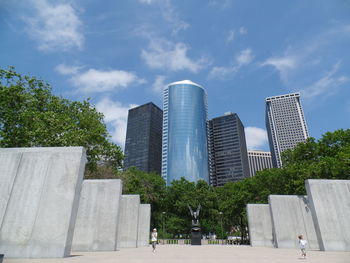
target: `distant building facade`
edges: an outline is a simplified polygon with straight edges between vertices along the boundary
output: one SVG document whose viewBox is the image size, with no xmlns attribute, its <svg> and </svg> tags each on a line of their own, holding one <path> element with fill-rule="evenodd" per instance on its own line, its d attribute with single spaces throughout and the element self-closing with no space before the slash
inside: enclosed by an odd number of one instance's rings
<svg viewBox="0 0 350 263">
<path fill-rule="evenodd" d="M 161 175 L 161 161 L 162 139 L 162 125 L 163 111 L 151 102 L 135 108 L 130 109 L 128 113 L 127 132 L 126 136 L 124 165 L 125 169 L 132 167 L 136 167 L 141 170 L 147 172 L 155 172 Z"/>
<path fill-rule="evenodd" d="M 300 93 L 293 93 L 289 94 L 276 96 L 266 98 L 266 125 L 272 157 L 272 162 L 274 167 L 282 167 L 281 154 L 284 150 L 293 148 L 300 142 L 305 142 L 309 135 L 305 119 L 300 100 Z"/>
<path fill-rule="evenodd" d="M 204 180 L 209 182 L 208 161 L 207 136 L 207 96 L 205 90 L 199 85 L 188 80 L 175 82 L 168 85 L 164 90 L 163 123 L 162 167 L 162 175 L 169 186 L 173 180 L 178 180 L 182 177 L 190 181 L 195 182 L 199 180 Z"/>
<path fill-rule="evenodd" d="M 256 172 L 259 171 L 266 169 L 273 168 L 271 156 L 271 152 L 259 151 L 248 150 L 248 155 L 249 167 L 250 175 L 251 177 L 255 176 Z"/>
<path fill-rule="evenodd" d="M 210 180 L 210 184 L 214 186 L 222 186 L 228 182 L 233 182 L 241 180 L 249 176 L 249 168 L 244 128 L 243 124 L 237 114 L 233 113 L 225 113 L 225 115 L 220 117 L 214 118 L 209 121 L 209 132 Z"/>
</svg>

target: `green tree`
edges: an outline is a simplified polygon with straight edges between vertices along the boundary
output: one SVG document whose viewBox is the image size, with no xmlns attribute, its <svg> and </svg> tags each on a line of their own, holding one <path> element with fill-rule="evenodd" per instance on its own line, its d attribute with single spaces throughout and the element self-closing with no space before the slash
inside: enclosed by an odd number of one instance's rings
<svg viewBox="0 0 350 263">
<path fill-rule="evenodd" d="M 140 194 L 141 203 L 151 204 L 151 227 L 160 225 L 163 219 L 162 216 L 162 201 L 165 197 L 166 185 L 164 179 L 159 175 L 155 173 L 148 173 L 140 170 L 134 167 L 130 167 L 127 171 L 114 173 L 114 176 L 110 176 L 107 178 L 118 178 L 122 180 L 123 184 L 123 194 Z"/>
<path fill-rule="evenodd" d="M 189 205 L 197 207 L 199 205 L 194 198 L 195 184 L 196 183 L 190 182 L 183 178 L 173 181 L 171 185 L 167 187 L 165 197 L 162 202 L 162 208 L 165 213 L 166 217 L 166 231 L 175 235 L 184 235 L 189 234 L 191 225 L 191 216 L 189 211 L 188 206 Z"/>
<path fill-rule="evenodd" d="M 88 162 L 87 167 L 87 171 L 92 171 L 96 170 L 98 164 L 103 164 L 108 165 L 116 169 L 122 165 L 123 154 L 120 147 L 109 141 L 110 137 L 103 121 L 103 114 L 99 113 L 91 103 L 87 99 L 81 102 L 68 100 L 52 94 L 51 86 L 43 81 L 30 76 L 24 76 L 18 73 L 12 67 L 7 70 L 0 69 L 0 147 L 42 147 L 49 146 L 53 147 L 62 146 L 82 146 L 86 148 Z"/>
<path fill-rule="evenodd" d="M 163 204 L 163 208 L 167 216 L 167 230 L 172 234 L 189 233 L 190 225 L 190 217 L 187 206 L 197 207 L 200 203 L 202 207 L 200 218 L 203 233 L 213 232 L 217 234 L 221 233 L 221 218 L 223 223 L 224 233 L 232 232 L 236 235 L 241 235 L 243 242 L 247 235 L 247 225 L 246 204 L 251 203 L 267 203 L 270 194 L 290 195 L 306 195 L 305 180 L 310 179 L 350 179 L 350 130 L 340 130 L 323 135 L 321 139 L 317 141 L 313 138 L 309 138 L 305 143 L 298 144 L 294 149 L 285 151 L 283 155 L 283 168 L 266 169 L 258 172 L 256 176 L 233 183 L 228 183 L 222 187 L 212 188 L 204 182 L 191 183 L 183 179 L 174 182 L 167 189 Z M 218 237 L 227 237 L 223 235 Z"/>
<path fill-rule="evenodd" d="M 183 235 L 189 235 L 191 227 L 191 217 L 188 205 L 195 211 L 200 204 L 201 206 L 199 218 L 203 234 L 211 232 L 219 233 L 221 232 L 220 221 L 221 220 L 218 208 L 218 201 L 217 194 L 214 188 L 209 185 L 204 181 L 199 181 L 196 183 L 190 182 L 183 178 L 173 181 L 171 185 L 167 187 L 165 197 L 162 203 L 163 212 L 165 212 L 166 220 L 166 230 L 174 236 Z"/>
</svg>

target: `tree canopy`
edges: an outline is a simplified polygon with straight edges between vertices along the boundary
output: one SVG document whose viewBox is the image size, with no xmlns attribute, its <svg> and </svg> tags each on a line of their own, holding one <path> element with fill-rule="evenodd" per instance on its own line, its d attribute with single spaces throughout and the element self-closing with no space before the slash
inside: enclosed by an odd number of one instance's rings
<svg viewBox="0 0 350 263">
<path fill-rule="evenodd" d="M 98 112 L 88 99 L 81 102 L 68 100 L 58 96 L 53 95 L 51 86 L 43 81 L 31 76 L 22 75 L 18 73 L 12 67 L 7 70 L 0 69 L 0 147 L 31 147 L 84 146 L 87 150 L 87 155 L 88 161 L 87 170 L 92 171 L 96 169 L 98 163 L 105 163 L 115 168 L 121 167 L 122 163 L 123 155 L 120 147 L 110 141 L 110 136 L 103 121 L 103 114 Z"/>
<path fill-rule="evenodd" d="M 240 235 L 244 241 L 247 236 L 247 227 L 246 204 L 251 203 L 267 203 L 269 194 L 306 195 L 305 180 L 310 179 L 350 179 L 350 129 L 347 130 L 338 130 L 334 132 L 327 132 L 317 142 L 314 138 L 310 138 L 304 143 L 298 144 L 294 149 L 285 151 L 283 155 L 283 168 L 266 169 L 258 172 L 256 176 L 233 183 L 228 183 L 221 187 L 212 187 L 202 180 L 196 183 L 190 182 L 184 179 L 173 181 L 170 186 L 165 187 L 165 181 L 162 185 L 162 195 L 152 195 L 156 197 L 152 202 L 157 199 L 156 206 L 152 206 L 152 227 L 157 227 L 160 231 L 160 237 L 173 237 L 190 234 L 191 218 L 188 208 L 188 204 L 195 210 L 200 203 L 202 208 L 199 217 L 203 233 L 215 232 L 220 238 L 224 238 L 228 235 Z M 133 175 L 128 177 L 127 185 L 134 186 L 130 193 L 144 192 L 143 185 L 139 180 L 149 180 L 151 179 L 132 170 Z M 131 189 L 127 186 L 126 189 Z"/>
</svg>

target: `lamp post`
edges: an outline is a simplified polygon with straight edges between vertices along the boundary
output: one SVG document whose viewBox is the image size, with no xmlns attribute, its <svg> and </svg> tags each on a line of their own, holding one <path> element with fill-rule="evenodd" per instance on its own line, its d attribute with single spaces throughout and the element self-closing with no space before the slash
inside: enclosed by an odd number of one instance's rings
<svg viewBox="0 0 350 263">
<path fill-rule="evenodd" d="M 223 215 L 223 213 L 221 212 L 219 212 L 220 217 L 221 229 L 221 238 L 223 238 L 223 221 L 222 223 L 223 219 L 222 221 L 223 217 L 222 219 Z"/>
<path fill-rule="evenodd" d="M 163 240 L 165 237 L 165 216 L 166 212 L 163 211 L 162 213 L 163 217 Z"/>
</svg>

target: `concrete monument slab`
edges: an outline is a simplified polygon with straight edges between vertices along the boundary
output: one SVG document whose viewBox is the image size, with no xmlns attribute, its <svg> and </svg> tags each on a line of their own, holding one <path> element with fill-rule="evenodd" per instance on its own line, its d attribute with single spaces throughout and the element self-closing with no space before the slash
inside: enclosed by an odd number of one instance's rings
<svg viewBox="0 0 350 263">
<path fill-rule="evenodd" d="M 7 197 L 6 209 L 2 214 L 2 219 L 0 231 L 0 251 L 4 253 L 6 257 L 34 258 L 51 257 L 64 257 L 70 255 L 74 227 L 86 160 L 85 150 L 81 147 L 49 147 L 47 148 L 16 148 L 0 149 L 0 161 L 2 169 L 0 175 L 2 185 L 8 185 L 4 188 L 0 188 L 1 196 Z"/>
<path fill-rule="evenodd" d="M 122 189 L 122 182 L 118 179 L 108 179 L 104 180 L 84 180 L 80 200 L 77 218 L 75 226 L 72 248 L 72 251 L 112 251 L 116 250 L 117 228 L 118 219 Z"/>
<path fill-rule="evenodd" d="M 139 209 L 138 229 L 137 247 L 147 246 L 149 245 L 150 233 L 150 226 L 151 212 L 151 208 L 150 204 L 140 204 Z"/>
<path fill-rule="evenodd" d="M 247 211 L 249 230 L 250 240 L 251 246 L 256 247 L 254 246 L 273 247 L 272 225 L 269 204 L 247 204 Z"/>
<path fill-rule="evenodd" d="M 137 248 L 138 223 L 139 212 L 140 200 L 140 195 L 122 195 L 121 202 L 118 224 L 117 241 L 117 248 Z"/>
<path fill-rule="evenodd" d="M 307 196 L 289 195 L 269 195 L 269 202 L 272 220 L 272 224 L 273 234 L 275 242 L 275 246 L 279 248 L 299 248 L 298 235 L 302 235 L 308 242 L 308 247 L 311 249 L 319 249 L 317 238 Z"/>
<path fill-rule="evenodd" d="M 17 174 L 18 167 L 22 156 L 22 152 L 11 152 L 7 151 L 5 152 L 0 150 L 0 225 L 3 220 L 7 207 L 13 187 L 15 178 Z"/>
<path fill-rule="evenodd" d="M 350 180 L 306 180 L 305 185 L 310 202 L 310 206 L 314 222 L 320 249 L 324 251 L 350 251 Z"/>
</svg>

